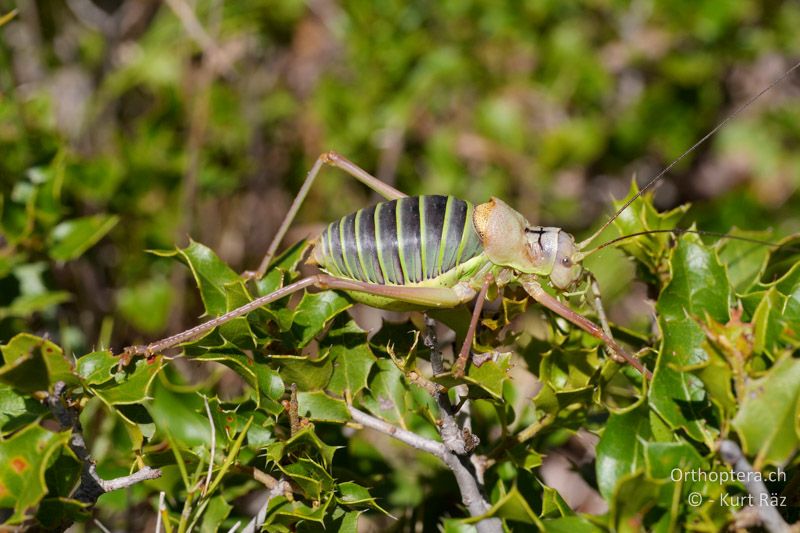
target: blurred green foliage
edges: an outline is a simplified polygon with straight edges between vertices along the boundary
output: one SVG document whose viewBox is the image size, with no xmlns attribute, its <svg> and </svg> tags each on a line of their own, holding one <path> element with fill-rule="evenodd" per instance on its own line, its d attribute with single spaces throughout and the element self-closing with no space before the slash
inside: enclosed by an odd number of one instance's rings
<svg viewBox="0 0 800 533">
<path fill-rule="evenodd" d="M 192 362 L 137 362 L 122 372 L 108 350 L 172 333 L 298 276 L 295 247 L 259 288 L 243 284 L 236 273 L 256 266 L 315 156 L 333 148 L 407 193 L 449 193 L 477 202 L 497 194 L 537 223 L 559 225 L 580 235 L 599 225 L 635 175 L 641 181 L 667 165 L 729 113 L 784 72 L 800 51 L 800 6 L 793 2 L 748 0 L 529 2 L 367 2 L 89 0 L 21 2 L 0 0 L 0 275 L 0 341 L 3 345 L 0 457 L 24 446 L 39 446 L 34 476 L 19 477 L 4 459 L 0 480 L 21 497 L 15 502 L 0 492 L 0 507 L 12 509 L 4 518 L 17 522 L 34 513 L 47 528 L 88 514 L 69 497 L 79 466 L 63 435 L 35 425 L 47 415 L 36 394 L 65 379 L 81 407 L 87 440 L 105 478 L 127 474 L 132 464 L 162 466 L 163 479 L 101 497 L 96 515 L 104 522 L 124 521 L 126 508 L 142 509 L 141 522 L 153 516 L 159 490 L 167 491 L 169 514 L 177 523 L 185 504 L 204 531 L 245 518 L 242 495 L 256 487 L 252 478 L 223 466 L 225 455 L 294 479 L 301 493 L 273 518 L 282 524 L 321 524 L 351 531 L 363 511 L 375 528 L 456 527 L 463 514 L 450 474 L 430 457 L 339 429 L 347 409 L 320 391 L 348 392 L 376 416 L 435 437 L 436 406 L 388 359 L 388 339 L 400 358 L 409 355 L 411 324 L 387 324 L 370 339 L 347 315 L 348 299 L 330 293 L 306 294 L 295 308 L 284 303 L 235 321 L 210 337 L 219 343 L 188 347 Z M 475 432 L 487 440 L 477 453 L 490 453 L 497 439 L 545 419 L 548 429 L 524 446 L 510 449 L 488 473 L 487 488 L 498 515 L 539 527 L 583 528 L 716 529 L 732 520 L 731 509 L 683 507 L 689 487 L 669 483 L 663 469 L 679 460 L 708 469 L 721 467 L 712 450 L 717 438 L 735 433 L 758 469 L 780 465 L 797 475 L 797 261 L 790 245 L 775 251 L 746 242 L 663 236 L 637 240 L 592 257 L 588 265 L 600 280 L 620 336 L 635 347 L 651 346 L 656 378 L 647 391 L 632 373 L 605 384 L 596 343 L 528 312 L 520 321 L 534 330 L 498 338 L 507 318 L 486 316 L 480 346 L 514 345 L 515 353 L 466 378 L 475 399 Z M 799 84 L 792 78 L 775 88 L 671 171 L 654 200 L 661 210 L 694 201 L 688 213 L 659 219 L 648 203 L 638 203 L 603 237 L 678 223 L 776 241 L 800 228 Z M 537 470 L 545 454 L 561 450 L 580 427 L 601 435 L 594 474 L 581 474 L 606 502 L 607 514 L 575 516 Z M 316 226 L 374 201 L 373 193 L 328 170 L 310 193 L 293 240 L 312 234 Z M 199 393 L 209 397 L 217 434 L 216 487 L 193 504 L 194 486 L 209 458 L 209 422 Z M 291 382 L 299 384 L 301 414 L 318 423 L 291 438 L 281 400 Z M 539 377 L 543 386 L 535 397 L 505 372 L 512 363 Z M 654 299 L 661 340 L 651 335 L 645 292 Z M 726 486 L 697 487 L 711 502 Z M 207 272 L 197 292 L 190 273 Z M 773 440 L 764 435 L 769 426 L 783 429 Z"/>
</svg>

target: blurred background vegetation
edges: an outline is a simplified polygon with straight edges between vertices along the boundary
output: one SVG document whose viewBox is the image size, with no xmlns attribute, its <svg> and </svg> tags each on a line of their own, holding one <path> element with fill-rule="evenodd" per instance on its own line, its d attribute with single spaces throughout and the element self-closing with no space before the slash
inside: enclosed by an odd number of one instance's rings
<svg viewBox="0 0 800 533">
<path fill-rule="evenodd" d="M 0 32 L 0 343 L 24 330 L 48 336 L 75 353 L 151 340 L 197 323 L 202 307 L 184 267 L 144 251 L 184 246 L 190 237 L 207 245 L 239 271 L 255 268 L 312 162 L 323 151 L 334 149 L 409 194 L 446 193 L 479 203 L 497 194 L 534 221 L 586 235 L 610 213 L 610 199 L 624 197 L 634 176 L 641 181 L 659 171 L 750 97 L 786 71 L 800 55 L 800 4 L 795 2 L 738 0 L 480 2 L 476 1 L 256 0 L 68 0 L 0 1 L 0 15 L 18 10 Z M 772 229 L 767 238 L 776 239 L 800 228 L 800 79 L 796 76 L 773 90 L 673 169 L 658 189 L 657 204 L 664 209 L 691 200 L 695 205 L 685 222 L 713 231 Z M 350 179 L 328 170 L 312 191 L 289 242 L 313 233 L 320 225 L 374 201 L 375 195 Z M 591 265 L 609 296 L 622 295 L 634 273 L 614 251 L 600 255 Z M 620 297 L 614 316 L 624 321 L 634 314 Z"/>
</svg>

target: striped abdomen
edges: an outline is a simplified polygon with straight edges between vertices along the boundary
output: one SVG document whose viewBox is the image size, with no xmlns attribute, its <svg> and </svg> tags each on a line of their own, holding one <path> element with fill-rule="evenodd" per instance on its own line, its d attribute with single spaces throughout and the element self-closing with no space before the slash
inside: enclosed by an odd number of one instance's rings
<svg viewBox="0 0 800 533">
<path fill-rule="evenodd" d="M 314 258 L 321 267 L 332 275 L 371 283 L 401 285 L 420 282 L 434 278 L 475 257 L 482 253 L 482 245 L 472 223 L 473 204 L 451 196 L 427 195 L 383 202 L 371 207 L 360 210 L 332 223 L 324 230 L 314 251 Z"/>
</svg>

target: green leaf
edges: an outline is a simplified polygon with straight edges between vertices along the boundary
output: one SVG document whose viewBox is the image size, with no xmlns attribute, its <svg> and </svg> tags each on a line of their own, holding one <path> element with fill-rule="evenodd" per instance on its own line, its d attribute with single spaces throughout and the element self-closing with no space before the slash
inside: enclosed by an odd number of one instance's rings
<svg viewBox="0 0 800 533">
<path fill-rule="evenodd" d="M 319 500 L 324 492 L 328 492 L 332 490 L 334 486 L 334 480 L 330 475 L 322 466 L 311 460 L 306 458 L 299 458 L 296 462 L 283 466 L 279 464 L 277 465 L 280 470 L 294 481 L 303 491 L 305 497 L 314 500 Z"/>
<path fill-rule="evenodd" d="M 735 239 L 721 239 L 716 246 L 718 256 L 722 264 L 726 266 L 729 280 L 735 292 L 742 293 L 751 288 L 758 280 L 760 274 L 764 267 L 770 251 L 769 247 L 763 244 Z M 763 240 L 768 240 L 770 235 L 766 232 L 750 232 L 733 229 L 730 233 L 731 235 Z"/>
<path fill-rule="evenodd" d="M 91 385 L 98 385 L 109 381 L 115 373 L 115 369 L 119 364 L 119 358 L 115 357 L 111 352 L 107 350 L 92 352 L 81 357 L 77 361 L 77 373 L 86 384 Z"/>
<path fill-rule="evenodd" d="M 374 372 L 369 382 L 369 391 L 362 400 L 363 404 L 376 416 L 393 424 L 405 425 L 405 417 L 408 412 L 406 401 L 406 394 L 407 390 L 403 374 L 391 361 L 384 359 L 379 359 L 376 364 L 378 371 Z"/>
<path fill-rule="evenodd" d="M 350 320 L 344 324 L 331 330 L 326 336 L 320 347 L 330 347 L 330 357 L 333 367 L 333 371 L 327 388 L 336 394 L 343 394 L 347 390 L 353 397 L 366 387 L 369 373 L 376 360 L 368 344 L 366 332 L 357 326 L 354 321 Z"/>
<path fill-rule="evenodd" d="M 349 299 L 334 291 L 325 291 L 317 293 L 305 293 L 295 309 L 292 327 L 292 331 L 298 342 L 297 347 L 303 347 L 322 331 L 328 321 L 347 309 L 352 305 Z"/>
<path fill-rule="evenodd" d="M 658 500 L 661 489 L 662 482 L 648 480 L 642 470 L 622 477 L 618 481 L 617 488 L 610 500 L 611 525 L 614 530 L 622 533 L 644 531 L 650 531 L 654 517 L 647 515 L 651 511 L 658 516 L 663 515 L 664 510 L 659 511 L 655 504 Z"/>
<path fill-rule="evenodd" d="M 633 408 L 619 413 L 613 413 L 609 418 L 597 447 L 596 472 L 600 492 L 606 499 L 610 500 L 620 479 L 643 469 L 645 464 L 645 443 L 652 438 L 647 405 L 640 404 Z"/>
<path fill-rule="evenodd" d="M 282 287 L 288 281 L 290 281 L 297 275 L 298 267 L 308 249 L 312 244 L 304 240 L 293 245 L 272 261 L 269 269 L 264 277 L 256 281 L 256 291 L 259 296 L 268 294 Z"/>
<path fill-rule="evenodd" d="M 0 442 L 0 507 L 13 508 L 15 513 L 5 523 L 18 524 L 28 516 L 26 511 L 36 506 L 47 492 L 45 481 L 45 471 L 52 455 L 61 447 L 66 446 L 70 436 L 70 432 L 52 433 L 37 425 L 31 425 L 6 440 Z"/>
<path fill-rule="evenodd" d="M 652 191 L 645 194 L 633 203 L 614 220 L 613 225 L 621 236 L 652 230 L 673 229 L 689 208 L 689 205 L 680 206 L 670 211 L 659 213 L 652 204 Z M 668 242 L 672 238 L 670 234 L 664 233 L 655 233 L 621 241 L 617 246 L 627 254 L 636 258 L 639 263 L 645 267 L 654 280 L 659 279 L 662 273 L 662 262 L 664 258 L 664 250 L 668 250 Z M 625 199 L 614 202 L 615 210 L 619 208 L 639 191 L 636 182 L 632 181 L 629 193 Z"/>
<path fill-rule="evenodd" d="M 600 533 L 606 530 L 596 526 L 583 517 L 573 516 L 554 519 L 543 520 L 542 523 L 545 533 Z"/>
<path fill-rule="evenodd" d="M 9 385 L 20 391 L 31 392 L 48 390 L 51 385 L 58 381 L 63 381 L 69 385 L 76 384 L 78 380 L 73 373 L 73 367 L 72 362 L 67 360 L 61 348 L 48 340 L 25 333 L 21 333 L 12 338 L 9 343 L 0 347 L 5 363 L 0 369 L 0 381 Z"/>
<path fill-rule="evenodd" d="M 800 235 L 792 235 L 782 240 L 779 247 L 771 251 L 768 262 L 762 273 L 761 278 L 762 283 L 767 284 L 784 277 L 788 273 L 792 271 L 797 271 L 800 260 Z"/>
<path fill-rule="evenodd" d="M 700 469 L 704 464 L 703 459 L 694 447 L 686 442 L 643 442 L 647 476 L 652 479 L 670 480 L 674 479 L 673 470 L 677 468 L 685 472 L 694 469 Z"/>
<path fill-rule="evenodd" d="M 197 285 L 207 314 L 211 316 L 218 316 L 228 311 L 228 301 L 225 286 L 231 283 L 243 283 L 240 277 L 209 248 L 192 240 L 188 247 L 181 249 L 177 248 L 173 251 L 155 251 L 157 255 L 165 257 L 174 257 L 189 267 Z"/>
<path fill-rule="evenodd" d="M 486 514 L 481 517 L 476 517 L 465 520 L 466 523 L 477 523 L 481 518 L 492 517 L 497 517 L 516 522 L 533 525 L 540 525 L 541 523 L 533 510 L 515 485 L 501 498 L 494 504 Z"/>
<path fill-rule="evenodd" d="M 663 338 L 654 376 L 648 395 L 651 407 L 674 429 L 683 428 L 693 438 L 711 445 L 715 436 L 713 429 L 706 422 L 708 404 L 702 382 L 688 370 L 705 366 L 709 359 L 704 349 L 707 343 L 705 334 L 697 321 L 708 317 L 723 324 L 729 322 L 730 289 L 726 272 L 710 249 L 706 248 L 695 235 L 686 235 L 680 239 L 670 258 L 672 278 L 663 291 L 656 306 Z"/>
<path fill-rule="evenodd" d="M 59 526 L 63 526 L 77 522 L 84 522 L 90 518 L 91 514 L 89 503 L 85 503 L 69 498 L 60 497 L 56 498 L 47 497 L 41 501 L 37 510 L 36 518 L 43 527 L 47 530 L 58 530 Z"/>
<path fill-rule="evenodd" d="M 203 519 L 200 528 L 201 533 L 214 533 L 220 530 L 223 522 L 228 516 L 233 508 L 233 506 L 227 503 L 224 496 L 219 495 L 212 498 L 209 502 L 208 506 L 203 514 Z"/>
<path fill-rule="evenodd" d="M 54 291 L 28 295 L 21 295 L 14 299 L 9 306 L 0 308 L 0 319 L 12 317 L 28 318 L 35 313 L 43 311 L 72 299 L 72 294 L 62 291 Z"/>
<path fill-rule="evenodd" d="M 74 260 L 95 244 L 113 228 L 119 221 L 119 217 L 112 215 L 94 215 L 65 221 L 60 223 L 51 230 L 48 241 L 49 254 L 53 259 L 61 261 Z"/>
<path fill-rule="evenodd" d="M 784 299 L 775 287 L 771 287 L 766 293 L 757 307 L 752 319 L 755 327 L 754 336 L 753 351 L 757 354 L 761 354 L 767 351 L 772 351 L 778 343 L 779 337 L 783 327 L 783 303 Z"/>
<path fill-rule="evenodd" d="M 0 384 L 0 433 L 6 434 L 32 422 L 49 411 L 45 405 L 41 402 L 28 395 L 22 395 L 17 392 L 10 385 Z"/>
<path fill-rule="evenodd" d="M 193 358 L 199 361 L 211 361 L 218 362 L 232 369 L 244 379 L 256 394 L 256 400 L 259 406 L 263 406 L 275 415 L 284 410 L 278 402 L 285 392 L 285 385 L 279 374 L 269 366 L 267 361 L 260 355 L 255 359 L 249 357 L 243 353 L 233 352 L 226 353 L 218 352 L 209 352 Z"/>
<path fill-rule="evenodd" d="M 271 359 L 280 364 L 279 373 L 284 383 L 290 384 L 295 382 L 300 390 L 317 390 L 324 389 L 327 385 L 333 372 L 333 368 L 328 351 L 323 356 L 315 359 L 304 356 L 271 356 Z"/>
<path fill-rule="evenodd" d="M 152 360 L 140 359 L 136 361 L 133 367 L 127 367 L 124 372 L 116 373 L 113 380 L 91 387 L 91 390 L 107 404 L 112 405 L 138 404 L 149 398 L 149 390 L 154 378 L 162 368 L 162 359 L 159 357 Z"/>
<path fill-rule="evenodd" d="M 782 465 L 789 461 L 798 447 L 800 416 L 798 409 L 800 390 L 800 360 L 786 357 L 776 363 L 763 377 L 749 382 L 740 409 L 732 423 L 740 437 L 745 453 L 756 456 L 753 468 L 760 470 L 767 464 Z"/>
<path fill-rule="evenodd" d="M 300 416 L 316 421 L 335 422 L 343 423 L 350 420 L 350 415 L 345 402 L 331 397 L 323 391 L 316 391 L 312 392 L 299 392 L 297 396 L 298 400 L 298 412 Z"/>
<path fill-rule="evenodd" d="M 280 525 L 286 526 L 294 524 L 300 521 L 308 521 L 322 524 L 327 513 L 327 509 L 333 498 L 327 498 L 321 505 L 312 507 L 298 501 L 289 501 L 283 495 L 270 500 L 267 512 L 267 519 L 264 524 L 267 530 L 274 530 L 271 528 Z"/>
<path fill-rule="evenodd" d="M 164 431 L 181 444 L 188 447 L 199 445 L 211 446 L 211 430 L 209 421 L 203 408 L 203 402 L 197 394 L 178 394 L 171 391 L 164 385 L 155 387 L 153 400 L 146 405 L 148 411 L 152 417 L 157 427 Z"/>
<path fill-rule="evenodd" d="M 473 364 L 469 365 L 465 379 L 469 383 L 482 390 L 491 397 L 498 400 L 502 400 L 503 389 L 504 385 L 509 379 L 508 373 L 511 365 L 511 353 L 499 354 L 496 361 L 492 360 L 486 361 L 479 366 Z"/>
<path fill-rule="evenodd" d="M 290 452 L 294 453 L 315 451 L 321 457 L 326 468 L 330 467 L 335 452 L 337 447 L 325 444 L 315 433 L 313 426 L 306 426 L 286 441 L 275 442 L 267 447 L 267 457 L 271 460 L 277 463 L 282 461 L 285 456 Z"/>
</svg>

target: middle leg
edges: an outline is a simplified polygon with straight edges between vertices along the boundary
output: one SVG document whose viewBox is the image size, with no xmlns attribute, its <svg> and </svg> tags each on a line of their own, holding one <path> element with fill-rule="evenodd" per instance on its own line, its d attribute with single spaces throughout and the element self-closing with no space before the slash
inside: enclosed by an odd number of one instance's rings
<svg viewBox="0 0 800 533">
<path fill-rule="evenodd" d="M 406 197 L 407 195 L 383 182 L 344 157 L 332 151 L 320 155 L 311 169 L 276 233 L 266 253 L 261 262 L 257 271 L 244 273 L 248 277 L 259 279 L 264 275 L 270 263 L 301 206 L 318 174 L 325 165 L 339 168 L 380 194 L 390 200 Z"/>
</svg>

